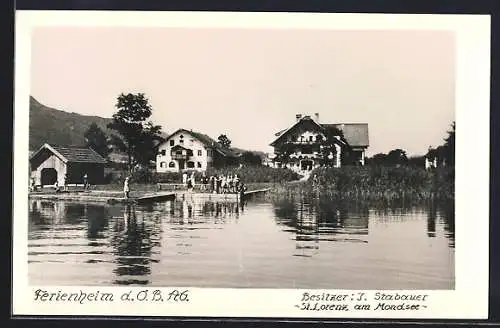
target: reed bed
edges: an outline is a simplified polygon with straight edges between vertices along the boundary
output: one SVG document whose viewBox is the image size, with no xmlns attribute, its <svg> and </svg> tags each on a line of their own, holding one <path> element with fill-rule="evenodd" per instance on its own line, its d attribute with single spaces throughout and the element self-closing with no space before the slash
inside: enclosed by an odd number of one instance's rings
<svg viewBox="0 0 500 328">
<path fill-rule="evenodd" d="M 436 199 L 441 200 L 454 200 L 454 170 L 450 168 L 442 168 L 430 171 L 414 167 L 402 167 L 367 166 L 363 167 L 320 168 L 314 171 L 307 181 L 273 184 L 271 196 L 276 198 L 289 197 L 298 197 L 302 199 L 315 198 L 322 198 L 344 200 L 365 200 L 371 203 L 379 202 L 381 206 L 386 206 L 392 203 L 419 203 L 424 200 Z M 313 175 L 317 176 L 317 183 L 313 182 Z"/>
</svg>

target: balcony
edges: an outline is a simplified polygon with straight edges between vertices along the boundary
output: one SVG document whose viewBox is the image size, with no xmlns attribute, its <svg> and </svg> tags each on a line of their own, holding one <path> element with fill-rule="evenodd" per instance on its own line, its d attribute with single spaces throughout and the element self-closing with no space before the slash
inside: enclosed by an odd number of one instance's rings
<svg viewBox="0 0 500 328">
<path fill-rule="evenodd" d="M 175 160 L 185 160 L 189 159 L 190 156 L 186 154 L 171 154 L 172 159 Z"/>
<path fill-rule="evenodd" d="M 285 142 L 288 144 L 305 145 L 313 145 L 318 144 L 321 142 L 318 140 L 290 140 Z"/>
<path fill-rule="evenodd" d="M 193 151 L 190 149 L 184 149 L 180 150 L 178 149 L 176 150 L 171 152 L 171 156 L 173 160 L 188 160 L 192 155 L 193 157 Z"/>
</svg>

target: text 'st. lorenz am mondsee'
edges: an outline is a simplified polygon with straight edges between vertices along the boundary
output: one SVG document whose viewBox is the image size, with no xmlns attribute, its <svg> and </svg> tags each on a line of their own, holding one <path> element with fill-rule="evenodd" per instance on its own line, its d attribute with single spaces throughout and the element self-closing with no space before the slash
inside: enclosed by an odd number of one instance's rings
<svg viewBox="0 0 500 328">
<path fill-rule="evenodd" d="M 409 311 L 413 312 L 420 311 L 427 308 L 429 294 L 393 292 L 354 292 L 356 293 L 303 292 L 297 302 L 293 306 L 301 311 L 343 312 L 352 311 Z M 98 290 L 91 292 L 81 290 L 77 292 L 66 292 L 61 290 L 53 291 L 39 289 L 34 292 L 34 301 L 38 302 L 59 303 L 63 302 L 68 303 L 77 303 L 82 304 L 94 302 L 132 302 L 165 303 L 169 302 L 178 303 L 189 303 L 191 300 L 190 290 L 143 289 L 136 291 L 130 290 L 122 293 L 102 292 Z"/>
</svg>

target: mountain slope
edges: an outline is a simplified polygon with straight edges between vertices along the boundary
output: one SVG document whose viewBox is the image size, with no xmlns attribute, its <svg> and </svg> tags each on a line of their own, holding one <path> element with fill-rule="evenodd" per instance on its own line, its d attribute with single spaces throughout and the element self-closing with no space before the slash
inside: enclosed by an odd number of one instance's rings
<svg viewBox="0 0 500 328">
<path fill-rule="evenodd" d="M 30 151 L 36 150 L 45 143 L 60 145 L 66 145 L 85 146 L 85 141 L 84 134 L 92 123 L 96 123 L 98 127 L 104 131 L 108 135 L 117 133 L 107 128 L 107 124 L 111 122 L 111 118 L 106 118 L 95 116 L 88 116 L 56 109 L 48 107 L 37 101 L 34 97 L 30 96 L 29 121 L 29 147 Z M 166 133 L 162 132 L 162 136 L 167 137 Z"/>
<path fill-rule="evenodd" d="M 30 150 L 35 150 L 45 143 L 60 145 L 76 145 L 81 146 L 85 145 L 84 134 L 92 123 L 96 123 L 108 135 L 111 131 L 105 126 L 112 120 L 109 118 L 105 118 L 94 116 L 87 116 L 55 109 L 45 106 L 32 97 L 30 97 L 29 124 L 29 146 Z"/>
</svg>

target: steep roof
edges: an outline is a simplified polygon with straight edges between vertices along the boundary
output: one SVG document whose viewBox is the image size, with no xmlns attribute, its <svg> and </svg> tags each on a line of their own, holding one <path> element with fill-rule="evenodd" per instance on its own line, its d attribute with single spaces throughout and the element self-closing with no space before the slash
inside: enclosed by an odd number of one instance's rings
<svg viewBox="0 0 500 328">
<path fill-rule="evenodd" d="M 294 128 L 306 122 L 312 123 L 312 126 L 316 127 L 318 130 L 322 130 L 322 126 L 320 125 L 308 116 L 303 116 L 300 120 L 296 121 L 293 125 L 286 129 L 280 131 L 274 134 L 278 137 L 270 144 L 272 146 L 285 135 L 289 133 L 290 131 L 294 130 Z"/>
<path fill-rule="evenodd" d="M 305 116 L 288 128 L 274 134 L 278 137 L 270 145 L 274 145 L 281 137 L 285 135 L 297 125 L 305 120 L 311 121 L 315 123 L 324 129 L 336 128 L 341 131 L 346 142 L 352 147 L 369 147 L 368 123 L 347 123 L 325 124 L 319 124 L 313 120 L 310 116 Z"/>
<path fill-rule="evenodd" d="M 58 157 L 64 162 L 91 163 L 96 163 L 103 164 L 107 162 L 103 157 L 96 152 L 90 148 L 75 146 L 58 146 L 54 145 L 44 144 L 40 149 L 31 156 L 30 161 L 36 157 L 40 154 L 48 150 L 54 154 Z"/>
<path fill-rule="evenodd" d="M 222 147 L 219 143 L 207 135 L 202 133 L 184 129 L 179 129 L 173 133 L 165 139 L 165 143 L 173 136 L 180 132 L 188 134 L 199 140 L 201 142 L 206 146 L 212 148 L 224 156 L 229 157 L 237 157 L 240 155 L 233 151 L 233 150 Z"/>
</svg>

